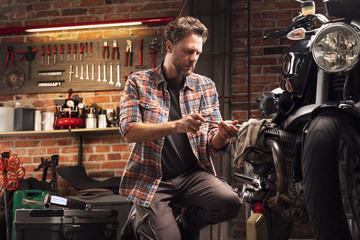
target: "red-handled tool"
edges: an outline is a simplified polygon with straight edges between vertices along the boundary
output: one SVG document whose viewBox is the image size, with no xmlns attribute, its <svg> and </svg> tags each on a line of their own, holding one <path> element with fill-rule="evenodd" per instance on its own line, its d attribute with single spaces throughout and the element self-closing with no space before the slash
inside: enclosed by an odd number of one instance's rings
<svg viewBox="0 0 360 240">
<path fill-rule="evenodd" d="M 73 48 L 74 56 L 74 62 L 76 62 L 76 58 L 77 48 L 77 44 L 74 44 L 74 50 Z"/>
<path fill-rule="evenodd" d="M 31 61 L 33 61 L 35 57 L 37 50 L 38 49 L 35 49 L 30 46 L 28 46 L 28 52 L 22 51 L 17 51 L 18 54 L 23 54 L 23 57 L 20 58 L 19 62 L 23 62 L 21 61 L 26 60 L 29 62 L 28 69 L 28 79 L 31 80 Z M 45 54 L 45 49 L 44 52 Z"/>
<path fill-rule="evenodd" d="M 45 54 L 46 46 L 43 45 L 41 48 L 42 48 L 41 52 L 42 58 L 42 60 L 41 65 L 44 66 L 44 58 Z"/>
<path fill-rule="evenodd" d="M 87 57 L 88 47 L 88 42 L 86 42 L 85 45 L 85 57 Z"/>
<path fill-rule="evenodd" d="M 60 53 L 61 54 L 60 57 L 60 61 L 63 62 L 64 46 L 64 44 L 61 44 Z"/>
<path fill-rule="evenodd" d="M 150 50 L 149 52 L 151 56 L 152 54 L 152 68 L 155 68 L 156 66 L 156 52 L 160 50 L 161 49 L 161 45 L 160 41 L 156 38 L 153 38 L 151 43 L 150 46 Z"/>
<path fill-rule="evenodd" d="M 69 63 L 70 59 L 71 49 L 71 44 L 68 44 L 67 49 L 67 60 Z"/>
<path fill-rule="evenodd" d="M 126 48 L 125 57 L 126 55 L 125 60 L 125 66 L 132 66 L 132 41 L 130 40 L 126 40 Z"/>
<path fill-rule="evenodd" d="M 57 54 L 58 46 L 56 45 L 54 45 L 54 53 L 53 51 L 54 55 L 54 65 L 56 65 L 57 58 Z"/>
<path fill-rule="evenodd" d="M 80 61 L 84 60 L 83 59 L 84 45 L 84 43 L 80 43 L 80 52 L 79 50 L 80 56 Z"/>
<path fill-rule="evenodd" d="M 135 66 L 137 69 L 145 68 L 146 67 L 142 65 L 143 57 L 143 53 L 142 55 L 143 49 L 143 39 L 141 38 L 139 38 L 139 65 Z"/>
<path fill-rule="evenodd" d="M 11 57 L 11 59 L 13 68 L 14 66 L 15 68 L 14 58 L 13 51 L 14 53 L 14 48 L 13 46 L 9 46 L 8 49 L 7 55 L 5 68 L 9 67 L 8 66 L 8 62 Z"/>
<path fill-rule="evenodd" d="M 118 49 L 117 42 L 115 39 L 113 42 L 112 58 L 113 60 L 115 59 L 115 55 L 116 53 L 116 58 L 119 59 L 120 57 L 119 51 Z"/>
<path fill-rule="evenodd" d="M 48 66 L 50 66 L 50 62 L 51 50 L 51 45 L 48 45 L 48 49 L 47 53 L 48 59 Z"/>
<path fill-rule="evenodd" d="M 109 58 L 109 47 L 107 43 L 107 41 L 105 41 L 103 47 L 103 59 L 108 58 Z M 106 55 L 107 52 L 107 57 Z"/>
</svg>

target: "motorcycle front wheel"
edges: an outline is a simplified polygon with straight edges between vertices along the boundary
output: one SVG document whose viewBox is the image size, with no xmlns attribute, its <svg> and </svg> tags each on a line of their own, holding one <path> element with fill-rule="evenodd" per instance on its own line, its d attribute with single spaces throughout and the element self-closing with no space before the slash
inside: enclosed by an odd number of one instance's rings
<svg viewBox="0 0 360 240">
<path fill-rule="evenodd" d="M 316 239 L 321 240 L 352 240 L 360 239 L 359 229 L 360 223 L 359 217 L 360 209 L 360 139 L 355 120 L 339 111 L 329 111 L 321 114 L 312 120 L 309 126 L 305 140 L 303 155 L 303 175 L 305 183 L 305 192 L 310 221 Z"/>
</svg>

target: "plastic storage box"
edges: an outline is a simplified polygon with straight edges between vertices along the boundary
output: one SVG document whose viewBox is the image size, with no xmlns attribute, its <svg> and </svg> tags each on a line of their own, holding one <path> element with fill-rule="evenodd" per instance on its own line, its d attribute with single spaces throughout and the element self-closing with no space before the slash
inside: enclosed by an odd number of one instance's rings
<svg viewBox="0 0 360 240">
<path fill-rule="evenodd" d="M 14 131 L 33 131 L 34 129 L 34 125 L 35 109 L 25 108 L 15 108 L 14 115 Z"/>
<path fill-rule="evenodd" d="M 47 191 L 35 190 L 26 190 L 22 191 L 15 191 L 13 197 L 13 223 L 15 218 L 15 213 L 17 209 L 42 209 L 45 207 L 44 206 L 37 204 L 23 204 L 23 199 L 24 199 L 32 201 L 44 202 L 44 198 L 46 194 L 50 194 L 51 193 Z M 14 223 L 12 226 L 12 240 L 16 240 L 16 233 Z"/>
<path fill-rule="evenodd" d="M 91 199 L 86 199 L 75 197 L 70 198 L 84 201 L 91 206 L 91 210 L 55 209 L 20 209 L 16 210 L 14 222 L 17 240 L 78 240 L 112 240 L 119 239 L 119 233 L 126 220 L 132 204 L 124 198 L 118 195 L 106 196 L 95 197 Z"/>
</svg>

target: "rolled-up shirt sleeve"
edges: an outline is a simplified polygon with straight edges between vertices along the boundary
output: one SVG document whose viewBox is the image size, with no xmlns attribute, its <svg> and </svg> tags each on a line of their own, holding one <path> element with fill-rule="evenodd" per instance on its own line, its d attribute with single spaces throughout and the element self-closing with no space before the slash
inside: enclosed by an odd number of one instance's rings
<svg viewBox="0 0 360 240">
<path fill-rule="evenodd" d="M 143 121 L 142 120 L 142 119 L 139 106 L 139 93 L 136 86 L 134 79 L 133 80 L 130 76 L 129 78 L 126 82 L 124 89 L 124 94 L 121 99 L 120 103 L 119 124 L 120 128 L 119 129 L 121 135 L 124 136 L 135 123 Z"/>
</svg>

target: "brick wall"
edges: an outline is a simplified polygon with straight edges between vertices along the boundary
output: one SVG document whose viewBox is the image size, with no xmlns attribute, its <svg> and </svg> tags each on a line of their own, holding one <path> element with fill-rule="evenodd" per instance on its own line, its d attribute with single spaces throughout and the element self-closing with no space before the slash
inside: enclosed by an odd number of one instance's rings
<svg viewBox="0 0 360 240">
<path fill-rule="evenodd" d="M 259 116 L 255 99 L 274 88 L 279 87 L 281 67 L 281 54 L 264 54 L 264 48 L 274 48 L 288 45 L 289 41 L 283 39 L 278 41 L 262 40 L 262 36 L 289 24 L 291 20 L 299 11 L 299 4 L 293 1 L 277 0 L 232 0 L 232 44 L 232 82 L 233 90 L 232 111 L 233 118 L 242 121 Z M 170 16 L 178 16 L 185 0 L 114 0 L 110 1 L 98 0 L 75 0 L 71 1 L 41 0 L 0 0 L 0 28 L 83 22 Z M 30 137 L 0 138 L 0 147 L 18 154 L 27 171 L 26 177 L 34 176 L 40 178 L 41 173 L 32 171 L 39 164 L 41 156 L 49 158 L 53 154 L 60 154 L 60 165 L 77 165 L 77 141 L 68 136 L 45 137 Z M 84 146 L 84 165 L 90 176 L 100 179 L 113 176 L 120 176 L 129 153 L 127 145 L 118 134 L 102 136 L 86 136 Z M 75 31 L 52 33 L 17 35 L 0 35 L 0 44 L 42 42 L 76 39 L 99 39 L 103 38 L 151 35 L 157 35 L 162 33 L 164 25 L 157 26 L 131 27 L 115 29 Z M 32 104 L 44 111 L 53 111 L 52 99 L 64 93 L 52 94 L 0 95 L 0 102 L 18 102 Z M 84 98 L 85 103 L 95 102 L 101 106 L 108 108 L 118 106 L 121 92 L 106 92 L 84 93 L 76 93 Z M 234 222 L 231 235 L 233 239 L 245 239 L 245 231 L 244 212 L 242 211 Z M 308 225 L 298 225 L 292 233 L 292 237 L 303 238 L 313 237 Z M 61 189 L 64 194 L 74 193 L 67 183 L 60 178 L 59 183 Z M 316 6 L 322 6 L 322 1 L 316 0 Z M 250 23 L 248 19 L 248 7 L 250 7 Z M 248 59 L 248 50 L 250 54 L 250 67 Z M 111 1 L 113 4 L 104 4 Z M 249 36 L 248 25 L 251 31 Z"/>
</svg>

